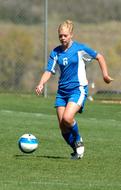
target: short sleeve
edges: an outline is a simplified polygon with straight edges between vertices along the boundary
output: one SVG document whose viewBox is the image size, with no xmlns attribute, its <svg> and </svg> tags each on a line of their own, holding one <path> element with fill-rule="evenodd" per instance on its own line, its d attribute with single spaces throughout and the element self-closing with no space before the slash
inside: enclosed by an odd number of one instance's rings
<svg viewBox="0 0 121 190">
<path fill-rule="evenodd" d="M 54 49 L 50 54 L 48 61 L 48 62 L 47 66 L 46 71 L 49 71 L 53 74 L 57 73 L 56 72 L 57 59 L 57 55 L 55 51 L 54 53 Z"/>
</svg>

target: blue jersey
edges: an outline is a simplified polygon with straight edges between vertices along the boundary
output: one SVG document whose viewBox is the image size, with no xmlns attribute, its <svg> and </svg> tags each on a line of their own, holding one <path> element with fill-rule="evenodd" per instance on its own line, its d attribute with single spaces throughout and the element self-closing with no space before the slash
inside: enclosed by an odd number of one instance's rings
<svg viewBox="0 0 121 190">
<path fill-rule="evenodd" d="M 86 75 L 86 67 L 85 69 L 86 62 L 90 62 L 91 60 L 96 58 L 97 54 L 98 53 L 84 44 L 80 44 L 80 43 L 74 41 L 71 46 L 66 51 L 62 50 L 62 46 L 59 46 L 54 49 L 50 54 L 48 62 L 47 69 L 46 70 L 51 72 L 54 74 L 55 74 L 57 66 L 58 66 L 60 71 L 60 75 L 58 84 L 58 88 L 64 90 L 69 90 L 80 87 L 81 86 L 85 86 L 89 83 L 88 82 Z"/>
</svg>

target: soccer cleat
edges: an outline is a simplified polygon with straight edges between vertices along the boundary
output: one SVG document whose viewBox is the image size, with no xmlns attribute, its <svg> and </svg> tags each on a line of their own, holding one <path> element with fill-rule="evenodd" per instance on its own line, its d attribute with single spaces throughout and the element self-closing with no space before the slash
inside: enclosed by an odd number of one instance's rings
<svg viewBox="0 0 121 190">
<path fill-rule="evenodd" d="M 76 153 L 71 153 L 71 159 L 73 160 L 77 160 L 82 158 L 83 156 L 84 155 L 80 155 Z"/>
<path fill-rule="evenodd" d="M 75 141 L 76 152 L 80 158 L 82 158 L 84 154 L 84 143 L 80 141 L 76 142 Z"/>
<path fill-rule="evenodd" d="M 84 153 L 84 146 L 83 142 L 80 141 L 75 143 L 76 150 L 72 153 L 71 154 L 71 159 L 75 160 L 80 159 L 83 157 Z"/>
<path fill-rule="evenodd" d="M 75 151 L 71 153 L 71 157 L 75 156 L 77 153 Z"/>
</svg>

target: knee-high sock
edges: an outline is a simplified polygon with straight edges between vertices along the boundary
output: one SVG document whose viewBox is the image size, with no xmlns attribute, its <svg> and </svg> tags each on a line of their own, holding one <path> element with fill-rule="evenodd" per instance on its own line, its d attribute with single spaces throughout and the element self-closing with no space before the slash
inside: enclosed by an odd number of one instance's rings
<svg viewBox="0 0 121 190">
<path fill-rule="evenodd" d="M 74 151 L 75 151 L 75 142 L 74 144 L 75 140 L 74 142 L 74 137 L 70 129 L 70 132 L 66 133 L 62 133 L 63 138 L 64 138 L 68 145 L 69 144 L 71 146 Z"/>
<path fill-rule="evenodd" d="M 71 131 L 73 135 L 76 142 L 81 141 L 82 141 L 81 135 L 79 133 L 78 125 L 76 121 L 75 121 L 71 129 Z"/>
</svg>

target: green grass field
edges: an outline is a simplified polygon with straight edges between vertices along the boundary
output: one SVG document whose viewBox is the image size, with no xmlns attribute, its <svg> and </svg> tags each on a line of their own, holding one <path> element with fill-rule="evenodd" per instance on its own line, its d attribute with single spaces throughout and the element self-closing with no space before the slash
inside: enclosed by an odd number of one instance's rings
<svg viewBox="0 0 121 190">
<path fill-rule="evenodd" d="M 70 160 L 70 156 L 71 150 L 61 137 L 55 112 L 55 109 L 53 108 L 54 98 L 49 98 L 45 99 L 41 97 L 37 97 L 34 95 L 22 95 L 2 94 L 1 92 L 0 97 L 0 190 L 75 190 L 121 190 L 121 105 L 115 104 L 102 104 L 98 102 L 87 102 L 84 113 L 76 116 L 85 144 L 85 154 L 82 160 Z M 32 154 L 28 155 L 21 153 L 18 147 L 17 142 L 20 136 L 25 133 L 33 133 L 39 140 L 39 148 Z"/>
</svg>

